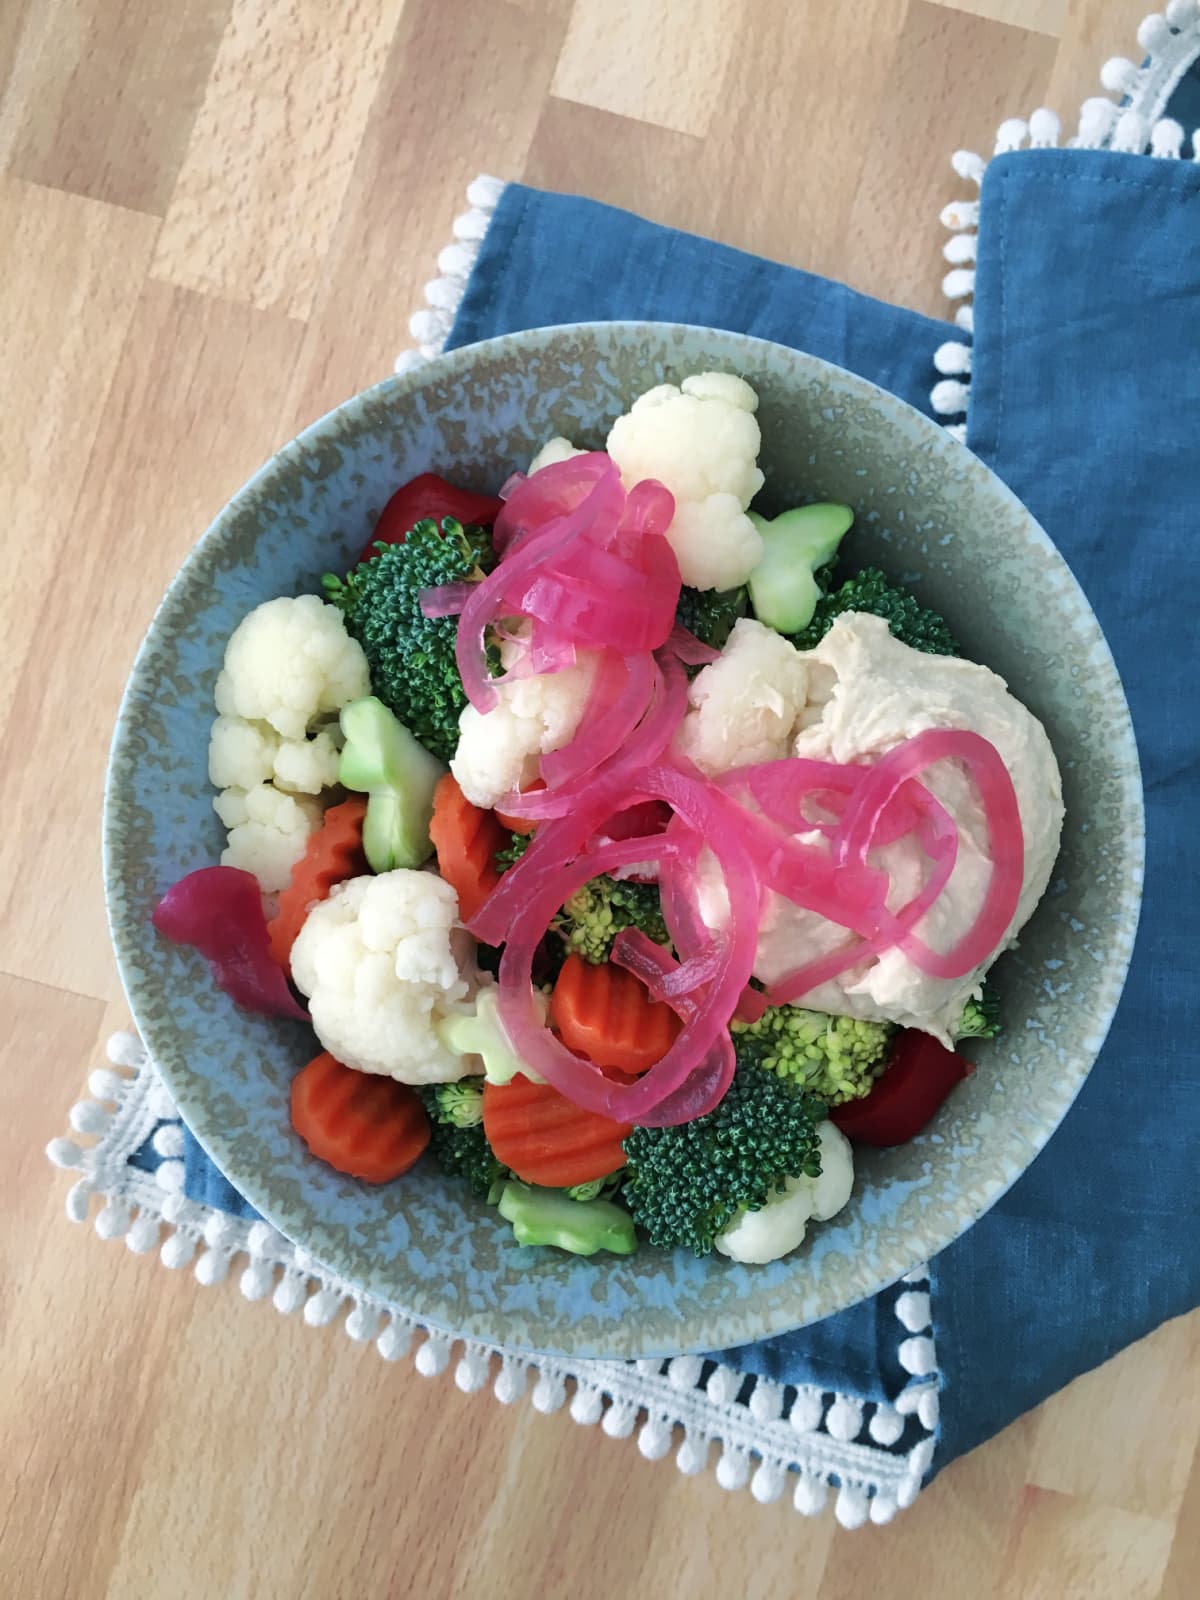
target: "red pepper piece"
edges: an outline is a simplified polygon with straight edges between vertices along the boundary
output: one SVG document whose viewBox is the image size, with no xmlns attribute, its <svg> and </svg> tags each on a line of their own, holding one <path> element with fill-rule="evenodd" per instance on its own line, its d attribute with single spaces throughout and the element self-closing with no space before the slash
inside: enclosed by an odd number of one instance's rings
<svg viewBox="0 0 1200 1600">
<path fill-rule="evenodd" d="M 193 946 L 207 961 L 217 984 L 237 1005 L 254 1012 L 308 1021 L 308 1014 L 295 1000 L 282 970 L 271 956 L 269 935 L 258 882 L 250 872 L 227 866 L 212 866 L 191 872 L 165 892 L 151 918 L 156 929 L 174 943 Z"/>
<path fill-rule="evenodd" d="M 403 544 L 409 531 L 422 519 L 431 518 L 439 523 L 444 517 L 452 517 L 465 526 L 490 527 L 505 503 L 498 498 L 474 493 L 454 486 L 432 472 L 421 474 L 403 486 L 389 499 L 359 560 L 370 561 L 377 553 L 375 543 Z"/>
<path fill-rule="evenodd" d="M 829 1118 L 851 1141 L 886 1148 L 903 1143 L 919 1134 L 928 1124 L 955 1086 L 975 1070 L 973 1064 L 946 1048 L 928 1034 L 915 1030 L 905 1030 L 898 1035 L 886 1070 L 866 1097 L 831 1108 Z"/>
</svg>

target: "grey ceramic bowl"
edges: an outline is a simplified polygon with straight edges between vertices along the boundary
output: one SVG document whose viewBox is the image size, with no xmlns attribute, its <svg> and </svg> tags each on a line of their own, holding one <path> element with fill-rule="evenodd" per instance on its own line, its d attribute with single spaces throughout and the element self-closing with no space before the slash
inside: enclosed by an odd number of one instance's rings
<svg viewBox="0 0 1200 1600">
<path fill-rule="evenodd" d="M 1136 752 L 1117 671 L 1087 601 L 1046 536 L 1009 491 L 943 429 L 866 382 L 802 354 L 733 334 L 662 324 L 608 324 L 537 330 L 462 349 L 350 400 L 283 449 L 223 510 L 182 568 L 152 623 L 120 711 L 105 796 L 105 877 L 114 943 L 134 1017 L 185 1117 L 220 1167 L 274 1225 L 343 1277 L 439 1326 L 516 1346 L 588 1356 L 627 1357 L 729 1347 L 821 1319 L 896 1279 L 967 1229 L 1022 1173 L 1067 1111 L 1098 1052 L 1122 985 L 1137 920 L 1143 822 Z M 1020 943 L 996 970 L 1008 1027 L 1000 1040 L 978 1045 L 978 1074 L 956 1091 L 925 1136 L 891 1152 L 859 1152 L 852 1202 L 793 1256 L 760 1269 L 641 1248 L 634 1257 L 581 1259 L 516 1247 L 507 1226 L 425 1162 L 399 1182 L 376 1189 L 338 1175 L 309 1156 L 288 1126 L 287 1099 L 291 1075 L 315 1050 L 306 1027 L 242 1015 L 214 987 L 200 958 L 156 938 L 149 917 L 158 894 L 186 871 L 217 860 L 223 841 L 205 771 L 213 686 L 227 637 L 244 612 L 270 597 L 314 590 L 324 569 L 345 567 L 395 486 L 431 467 L 475 488 L 493 490 L 552 433 L 602 446 L 608 422 L 650 385 L 711 367 L 741 373 L 759 390 L 767 511 L 813 497 L 847 501 L 858 511 L 848 559 L 879 564 L 946 616 L 970 655 L 996 669 L 1046 724 L 1063 768 L 1068 821 L 1054 883 Z"/>
</svg>

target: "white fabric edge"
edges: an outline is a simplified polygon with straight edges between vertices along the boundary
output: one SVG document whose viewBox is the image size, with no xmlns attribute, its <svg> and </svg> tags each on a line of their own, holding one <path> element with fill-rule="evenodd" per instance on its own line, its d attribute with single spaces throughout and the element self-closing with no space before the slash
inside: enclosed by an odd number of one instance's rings
<svg viewBox="0 0 1200 1600">
<path fill-rule="evenodd" d="M 299 1312 L 313 1328 L 340 1320 L 348 1336 L 392 1362 L 412 1352 L 417 1371 L 432 1378 L 454 1365 L 455 1383 L 466 1393 L 490 1387 L 501 1404 L 518 1400 L 533 1381 L 532 1404 L 544 1414 L 568 1405 L 573 1419 L 621 1439 L 635 1435 L 642 1455 L 657 1460 L 673 1451 L 678 1469 L 689 1476 L 709 1469 L 727 1490 L 749 1487 L 758 1502 L 771 1503 L 790 1490 L 795 1509 L 812 1516 L 829 1504 L 832 1483 L 835 1515 L 844 1528 L 885 1523 L 915 1500 L 934 1455 L 940 1387 L 926 1266 L 908 1275 L 896 1305 L 898 1358 L 911 1379 L 892 1407 L 812 1388 L 793 1392 L 759 1378 L 747 1405 L 736 1402 L 745 1375 L 719 1363 L 700 1389 L 700 1357 L 636 1362 L 578 1361 L 519 1353 L 429 1328 L 401 1307 L 365 1295 L 293 1245 L 265 1221 L 249 1223 L 190 1200 L 183 1192 L 183 1137 L 176 1106 L 137 1036 L 120 1032 L 108 1042 L 108 1061 L 88 1078 L 91 1095 L 71 1108 L 72 1137 L 52 1140 L 46 1154 L 55 1165 L 77 1175 L 65 1201 L 68 1216 L 142 1255 L 156 1249 L 164 1265 L 175 1270 L 190 1265 L 202 1286 L 216 1285 L 238 1267 L 241 1292 L 249 1300 L 269 1299 L 284 1316 Z M 152 1137 L 162 1163 L 153 1174 L 130 1167 L 130 1157 Z M 890 1450 L 914 1414 L 921 1435 L 905 1454 Z"/>
<path fill-rule="evenodd" d="M 1147 16 L 1137 31 L 1138 44 L 1145 57 L 1144 66 L 1119 56 L 1106 62 L 1099 76 L 1108 94 L 1086 100 L 1080 109 L 1077 134 L 1066 141 L 1066 148 L 1110 150 L 1171 160 L 1184 159 L 1190 137 L 1178 122 L 1163 113 L 1181 79 L 1200 56 L 1200 0 L 1171 0 L 1164 13 Z M 946 419 L 947 430 L 965 444 L 970 392 L 975 274 L 980 214 L 979 200 L 973 196 L 952 201 L 941 211 L 941 221 L 952 233 L 942 252 L 951 269 L 942 279 L 943 294 L 955 305 L 954 321 L 968 338 L 945 342 L 934 355 L 934 365 L 940 376 L 929 394 L 934 414 Z M 1055 112 L 1043 107 L 1026 119 L 1008 119 L 998 128 L 993 155 L 1061 146 L 1061 124 Z M 989 162 L 974 152 L 958 150 L 950 160 L 956 174 L 979 191 Z M 1200 128 L 1190 134 L 1192 159 L 1200 163 Z"/>
</svg>

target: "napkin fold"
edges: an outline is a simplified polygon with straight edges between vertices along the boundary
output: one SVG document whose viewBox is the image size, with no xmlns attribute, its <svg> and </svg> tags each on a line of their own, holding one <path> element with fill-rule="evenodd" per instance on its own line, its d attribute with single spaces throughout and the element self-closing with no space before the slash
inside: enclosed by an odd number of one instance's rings
<svg viewBox="0 0 1200 1600">
<path fill-rule="evenodd" d="M 1192 439 L 1200 382 L 1200 165 L 1119 151 L 1179 155 L 1183 130 L 1161 112 L 1200 104 L 1200 21 L 1171 22 L 1142 66 L 1118 62 L 1127 102 L 1087 102 L 1079 140 L 1118 149 L 1015 149 L 1058 142 L 1047 113 L 1002 127 L 998 157 L 957 161 L 981 194 L 946 211 L 968 237 L 946 289 L 968 300 L 951 325 L 885 304 L 831 282 L 586 201 L 513 185 L 485 187 L 443 264 L 453 283 L 413 324 L 425 354 L 519 328 L 579 320 L 664 318 L 744 331 L 835 361 L 948 421 L 1042 521 L 1088 594 L 1112 646 L 1132 710 L 1145 777 L 1148 839 L 1143 919 L 1126 993 L 1097 1065 L 1064 1125 L 1015 1187 L 924 1274 L 805 1331 L 673 1363 L 542 1363 L 533 1403 L 552 1410 L 573 1382 L 572 1415 L 622 1436 L 644 1415 L 638 1443 L 652 1457 L 671 1449 L 671 1421 L 684 1425 L 678 1465 L 700 1471 L 711 1439 L 723 1440 L 719 1481 L 775 1499 L 791 1466 L 799 1509 L 817 1510 L 831 1481 L 843 1522 L 883 1521 L 912 1498 L 921 1479 L 1145 1332 L 1200 1302 L 1199 1197 L 1189 1149 L 1200 1122 L 1200 1054 L 1193 1045 L 1200 950 L 1197 720 L 1189 709 L 1200 573 L 1194 510 L 1200 479 Z M 137 1076 L 92 1075 L 96 1101 L 77 1106 L 72 1125 L 100 1137 L 92 1149 L 57 1140 L 51 1157 L 81 1173 L 67 1208 L 81 1220 L 94 1193 L 106 1196 L 96 1229 L 145 1250 L 158 1244 L 160 1216 L 176 1229 L 161 1248 L 168 1265 L 183 1266 L 199 1247 L 198 1277 L 215 1282 L 239 1250 L 248 1254 L 242 1289 L 319 1324 L 351 1301 L 347 1330 L 394 1358 L 411 1337 L 411 1319 L 336 1282 L 262 1222 L 191 1137 L 135 1041 L 115 1053 Z M 464 1343 L 456 1374 L 462 1388 L 480 1387 L 493 1365 L 497 1398 L 515 1399 L 523 1359 Z M 434 1332 L 416 1356 L 423 1372 L 445 1366 L 452 1341 Z"/>
</svg>

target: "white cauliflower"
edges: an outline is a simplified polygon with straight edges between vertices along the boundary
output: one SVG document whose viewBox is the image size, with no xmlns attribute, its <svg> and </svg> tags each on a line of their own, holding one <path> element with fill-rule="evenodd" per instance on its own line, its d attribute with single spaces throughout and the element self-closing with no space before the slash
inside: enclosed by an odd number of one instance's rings
<svg viewBox="0 0 1200 1600">
<path fill-rule="evenodd" d="M 764 543 L 745 511 L 765 480 L 756 463 L 762 437 L 754 415 L 759 400 L 751 386 L 733 375 L 711 372 L 686 377 L 680 387 L 665 383 L 646 392 L 612 425 L 606 449 L 619 468 L 626 489 L 645 479 L 658 479 L 676 498 L 675 516 L 667 534 L 678 559 L 683 582 L 699 589 L 730 589 L 744 583 L 761 558 Z"/>
<path fill-rule="evenodd" d="M 586 452 L 576 447 L 564 437 L 556 436 L 547 441 L 536 454 L 529 464 L 527 476 L 531 476 L 545 467 L 567 461 Z"/>
<path fill-rule="evenodd" d="M 367 662 L 360 644 L 348 635 L 341 611 L 311 594 L 295 598 L 281 597 L 262 604 L 243 618 L 229 640 L 214 693 L 219 714 L 267 724 L 283 739 L 303 741 L 311 724 L 370 692 Z"/>
<path fill-rule="evenodd" d="M 228 842 L 221 856 L 222 864 L 253 872 L 265 894 L 276 893 L 290 882 L 292 866 L 303 856 L 309 835 L 319 825 L 323 811 L 318 801 L 285 793 L 263 782 L 247 790 L 235 786 L 224 789 L 213 802 L 215 812 L 229 831 Z"/>
<path fill-rule="evenodd" d="M 736 623 L 720 656 L 699 673 L 689 687 L 689 708 L 678 732 L 678 748 L 706 773 L 714 776 L 738 766 L 782 759 L 791 755 L 791 741 L 806 704 L 809 673 L 803 656 L 785 638 L 753 619 L 743 618 Z"/>
<path fill-rule="evenodd" d="M 765 1264 L 789 1253 L 804 1241 L 809 1220 L 823 1221 L 831 1218 L 841 1210 L 850 1198 L 854 1179 L 852 1153 L 849 1141 L 833 1124 L 825 1120 L 819 1128 L 821 1175 L 817 1178 L 800 1177 L 786 1180 L 783 1194 L 774 1195 L 757 1211 L 745 1210 L 713 1241 L 717 1251 L 736 1261 L 746 1264 Z"/>
<path fill-rule="evenodd" d="M 274 783 L 281 789 L 306 794 L 316 794 L 337 784 L 342 737 L 336 724 L 331 727 L 321 729 L 307 740 L 282 740 L 273 765 Z"/>
<path fill-rule="evenodd" d="M 268 723 L 221 714 L 212 723 L 208 759 L 209 780 L 216 788 L 249 790 L 261 783 L 274 781 L 279 788 L 313 795 L 337 784 L 340 737 L 336 726 L 321 729 L 308 739 L 282 739 Z"/>
<path fill-rule="evenodd" d="M 569 744 L 577 731 L 590 691 L 598 657 L 596 652 L 580 650 L 575 665 L 553 673 L 530 675 L 499 686 L 499 705 L 485 714 L 468 705 L 459 716 L 460 738 L 450 767 L 466 798 L 479 807 L 492 807 L 504 794 L 529 784 L 537 777 L 538 757 Z M 526 648 L 521 640 L 509 640 L 501 646 L 502 665 L 507 669 Z"/>
<path fill-rule="evenodd" d="M 272 779 L 280 741 L 278 734 L 265 722 L 251 721 L 235 716 L 219 715 L 212 724 L 208 755 L 209 781 L 218 789 L 234 788 L 247 790 Z"/>
<path fill-rule="evenodd" d="M 335 887 L 328 899 L 312 908 L 292 948 L 292 977 L 309 1000 L 312 1025 L 322 1045 L 345 1065 L 412 1084 L 454 1081 L 480 1069 L 478 1056 L 456 1054 L 442 1042 L 437 1025 L 453 1013 L 464 1011 L 479 978 L 474 966 L 472 941 L 459 924 L 457 896 L 449 884 L 432 872 L 398 869 L 381 875 L 353 878 Z"/>
</svg>

